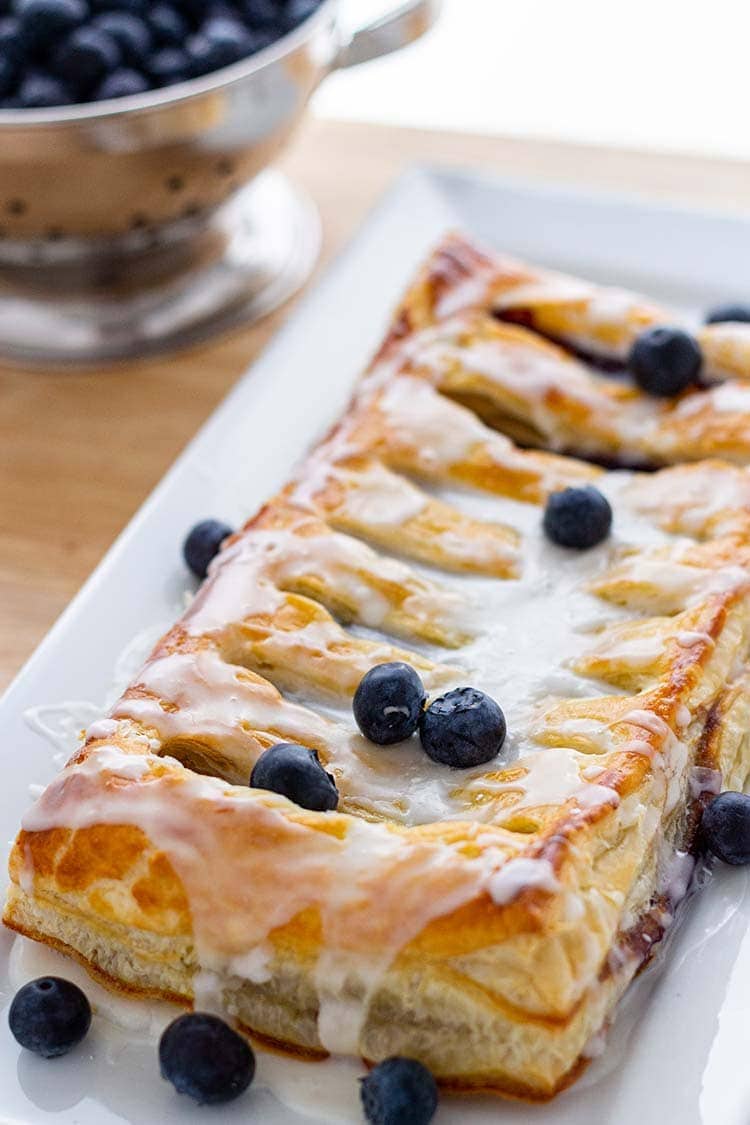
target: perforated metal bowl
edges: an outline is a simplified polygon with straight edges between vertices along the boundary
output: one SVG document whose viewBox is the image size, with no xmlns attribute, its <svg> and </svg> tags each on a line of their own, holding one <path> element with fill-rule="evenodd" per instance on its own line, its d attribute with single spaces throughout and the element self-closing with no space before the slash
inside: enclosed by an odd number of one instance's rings
<svg viewBox="0 0 750 1125">
<path fill-rule="evenodd" d="M 314 14 L 298 28 L 256 55 L 208 76 L 132 98 L 56 109 L 0 111 L 0 354 L 17 359 L 72 362 L 129 356 L 186 343 L 239 320 L 261 315 L 289 295 L 307 277 L 319 250 L 318 219 L 310 202 L 269 165 L 287 141 L 321 79 L 332 70 L 385 54 L 415 39 L 434 22 L 440 0 L 408 0 L 389 15 L 348 37 L 342 30 L 337 0 L 324 0 Z"/>
</svg>

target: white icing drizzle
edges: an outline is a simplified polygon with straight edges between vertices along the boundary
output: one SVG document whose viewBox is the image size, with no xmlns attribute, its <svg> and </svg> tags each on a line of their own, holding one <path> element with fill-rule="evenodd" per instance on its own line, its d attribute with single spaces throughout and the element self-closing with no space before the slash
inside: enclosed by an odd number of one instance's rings
<svg viewBox="0 0 750 1125">
<path fill-rule="evenodd" d="M 513 901 L 521 893 L 530 889 L 538 889 L 552 894 L 560 890 L 560 884 L 549 861 L 543 858 L 518 857 L 507 862 L 501 870 L 491 877 L 488 883 L 489 892 L 496 905 L 505 905 Z"/>
</svg>

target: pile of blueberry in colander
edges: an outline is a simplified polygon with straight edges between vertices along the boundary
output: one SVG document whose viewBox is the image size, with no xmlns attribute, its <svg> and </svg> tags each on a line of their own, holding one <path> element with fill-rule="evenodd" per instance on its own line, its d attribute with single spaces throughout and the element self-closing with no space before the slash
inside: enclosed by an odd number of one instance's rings
<svg viewBox="0 0 750 1125">
<path fill-rule="evenodd" d="M 0 0 L 0 108 L 40 108 L 111 99 L 138 94 L 212 72 L 261 50 L 302 22 L 319 6 L 319 0 L 109 0 Z"/>
</svg>

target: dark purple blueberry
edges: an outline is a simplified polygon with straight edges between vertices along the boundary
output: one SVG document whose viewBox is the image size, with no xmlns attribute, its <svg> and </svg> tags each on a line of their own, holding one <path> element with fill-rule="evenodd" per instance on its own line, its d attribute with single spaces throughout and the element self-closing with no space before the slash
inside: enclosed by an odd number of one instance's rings
<svg viewBox="0 0 750 1125">
<path fill-rule="evenodd" d="M 0 18 L 0 56 L 15 67 L 22 66 L 26 56 L 26 48 L 20 22 L 17 18 L 11 16 Z"/>
<path fill-rule="evenodd" d="M 142 67 L 152 47 L 152 37 L 148 24 L 138 17 L 126 12 L 115 11 L 102 13 L 93 19 L 90 26 L 95 27 L 109 35 L 117 42 L 126 63 L 137 68 Z"/>
<path fill-rule="evenodd" d="M 150 10 L 148 14 L 148 21 L 155 41 L 162 46 L 169 46 L 182 47 L 189 34 L 188 24 L 180 13 L 169 3 L 156 3 Z"/>
<path fill-rule="evenodd" d="M 19 21 L 23 40 L 31 51 L 46 51 L 52 48 L 65 36 L 84 23 L 89 13 L 88 5 L 82 0 L 16 0 L 15 13 Z"/>
<path fill-rule="evenodd" d="M 43 73 L 33 71 L 27 73 L 22 79 L 18 88 L 17 97 L 19 108 L 33 109 L 54 107 L 72 104 L 75 100 L 65 84 L 56 77 Z"/>
<path fill-rule="evenodd" d="M 468 687 L 453 690 L 432 702 L 422 714 L 419 728 L 423 749 L 432 760 L 456 768 L 468 768 L 489 762 L 499 754 L 503 746 L 507 731 L 505 717 L 497 703 L 482 691 Z"/>
<path fill-rule="evenodd" d="M 703 812 L 701 823 L 701 838 L 710 851 L 725 863 L 733 865 L 747 865 L 750 861 L 750 797 L 740 792 L 726 791 L 713 799 Z"/>
<path fill-rule="evenodd" d="M 543 527 L 548 538 L 559 546 L 580 550 L 590 549 L 605 540 L 611 532 L 613 516 L 611 506 L 605 497 L 593 486 L 569 488 L 551 494 L 547 502 L 543 519 Z"/>
<path fill-rule="evenodd" d="M 285 27 L 284 4 L 283 0 L 244 0 L 241 6 L 245 22 L 252 28 L 276 30 L 282 31 Z"/>
<path fill-rule="evenodd" d="M 218 554 L 224 540 L 233 533 L 233 529 L 227 525 L 215 519 L 208 519 L 200 522 L 193 527 L 186 538 L 183 545 L 183 556 L 186 563 L 189 568 L 198 579 L 205 579 L 210 562 Z"/>
<path fill-rule="evenodd" d="M 90 0 L 92 8 L 96 11 L 120 11 L 139 16 L 145 16 L 148 10 L 150 0 Z"/>
<path fill-rule="evenodd" d="M 11 94 L 16 85 L 17 71 L 16 66 L 12 60 L 4 55 L 0 54 L 0 98 L 4 98 Z"/>
<path fill-rule="evenodd" d="M 643 331 L 633 344 L 628 359 L 628 366 L 637 384 L 648 394 L 659 397 L 674 397 L 696 382 L 700 376 L 702 364 L 702 355 L 698 343 L 693 336 L 679 328 L 661 325 L 657 325 Z"/>
<path fill-rule="evenodd" d="M 191 73 L 196 76 L 210 73 L 236 62 L 252 53 L 255 48 L 254 39 L 246 28 L 237 20 L 225 17 L 214 17 L 207 20 L 202 26 L 198 34 L 188 40 L 187 49 L 190 60 Z"/>
<path fill-rule="evenodd" d="M 424 687 L 420 678 L 413 668 L 403 662 L 392 662 L 375 666 L 366 673 L 357 688 L 353 702 L 354 717 L 361 732 L 371 741 L 379 745 L 391 745 L 410 738 L 417 729 L 426 699 Z"/>
<path fill-rule="evenodd" d="M 83 1040 L 89 1029 L 91 1021 L 91 1008 L 85 995 L 79 987 L 69 981 L 55 977 L 41 977 L 25 985 L 16 993 L 9 1011 L 9 1026 L 14 1037 L 22 1047 L 47 1059 L 65 1054 Z"/>
<path fill-rule="evenodd" d="M 150 90 L 150 85 L 146 78 L 138 71 L 128 68 L 119 68 L 106 77 L 96 90 L 94 96 L 95 100 L 107 100 L 138 95 Z"/>
<path fill-rule="evenodd" d="M 338 804 L 339 795 L 333 776 L 326 772 L 319 760 L 316 751 L 293 743 L 280 743 L 263 752 L 256 762 L 251 774 L 250 787 L 278 793 L 306 810 L 325 812 L 335 810 Z"/>
<path fill-rule="evenodd" d="M 429 1125 L 435 1115 L 438 1104 L 438 1089 L 434 1078 L 428 1069 L 416 1060 L 400 1057 L 392 1057 L 378 1064 L 361 1080 L 360 1095 L 366 1121 L 372 1125 Z"/>
<path fill-rule="evenodd" d="M 739 303 L 729 303 L 716 306 L 709 311 L 706 317 L 706 323 L 709 324 L 733 322 L 734 323 L 750 323 L 750 305 Z"/>
<path fill-rule="evenodd" d="M 188 76 L 190 61 L 185 51 L 175 47 L 164 47 L 151 55 L 147 62 L 147 70 L 157 84 L 161 86 L 168 86 L 185 80 Z"/>
<path fill-rule="evenodd" d="M 178 1093 L 187 1095 L 199 1104 L 218 1104 L 234 1100 L 248 1088 L 253 1079 L 255 1071 L 255 1057 L 249 1044 L 227 1024 L 216 1016 L 199 1012 L 192 1012 L 179 1017 L 166 1028 L 159 1043 L 159 1056 L 161 1075 L 174 1086 Z"/>
<path fill-rule="evenodd" d="M 74 89 L 82 93 L 89 92 L 103 81 L 106 76 L 122 64 L 122 53 L 115 39 L 105 32 L 94 27 L 87 26 L 78 29 L 71 34 L 54 54 L 53 61 L 55 72 Z"/>
<path fill-rule="evenodd" d="M 315 10 L 319 7 L 320 0 L 287 0 L 284 9 L 284 19 L 286 28 L 291 29 L 299 25 L 312 15 Z"/>
</svg>

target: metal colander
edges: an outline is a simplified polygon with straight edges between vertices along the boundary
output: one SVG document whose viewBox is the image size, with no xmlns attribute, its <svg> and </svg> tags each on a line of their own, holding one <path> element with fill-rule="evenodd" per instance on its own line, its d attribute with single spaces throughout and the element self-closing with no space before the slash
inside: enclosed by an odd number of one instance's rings
<svg viewBox="0 0 750 1125">
<path fill-rule="evenodd" d="M 439 0 L 410 0 L 378 22 L 346 38 L 341 28 L 337 0 L 327 0 L 298 28 L 256 55 L 212 75 L 136 97 L 59 109 L 0 111 L 0 352 L 16 358 L 77 360 L 127 355 L 181 343 L 214 330 L 226 322 L 264 311 L 298 285 L 310 269 L 318 249 L 310 205 L 274 172 L 260 176 L 284 145 L 318 84 L 330 70 L 375 57 L 417 38 L 434 20 Z"/>
</svg>

